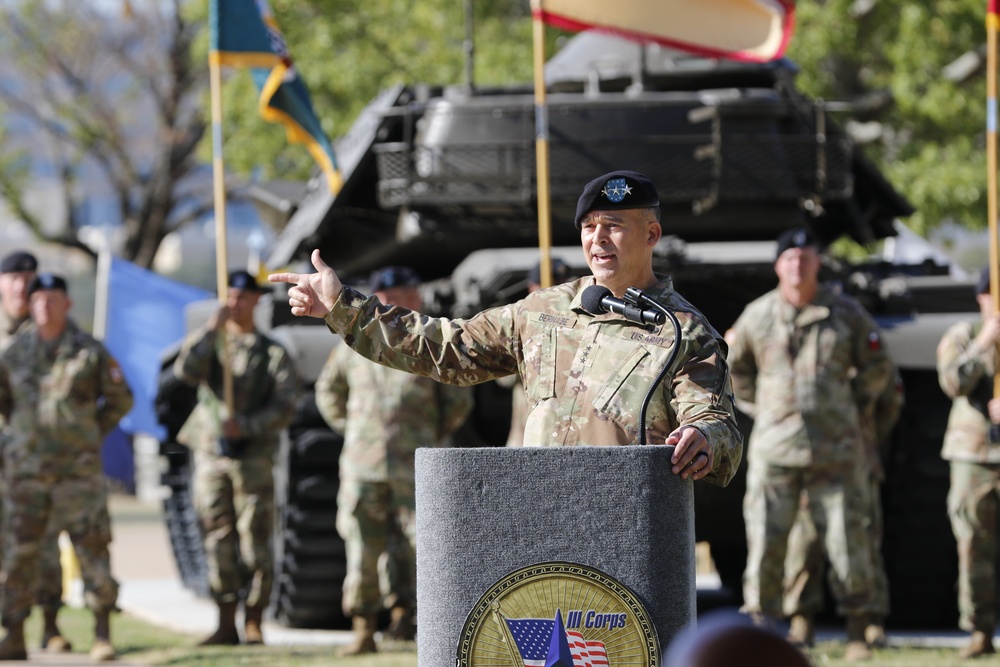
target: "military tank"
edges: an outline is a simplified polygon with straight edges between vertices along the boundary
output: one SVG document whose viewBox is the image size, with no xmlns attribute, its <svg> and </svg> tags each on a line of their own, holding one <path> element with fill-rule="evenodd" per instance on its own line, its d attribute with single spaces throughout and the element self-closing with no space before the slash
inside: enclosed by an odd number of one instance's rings
<svg viewBox="0 0 1000 667">
<path fill-rule="evenodd" d="M 578 275 L 587 274 L 572 219 L 581 187 L 596 175 L 622 167 L 645 172 L 657 185 L 663 205 L 665 236 L 655 250 L 655 266 L 723 332 L 750 301 L 774 287 L 774 238 L 787 227 L 807 224 L 827 243 L 846 236 L 864 244 L 897 235 L 897 221 L 913 212 L 909 204 L 862 155 L 823 102 L 806 98 L 795 88 L 795 65 L 786 59 L 759 65 L 701 58 L 653 45 L 642 46 L 602 34 L 584 33 L 573 38 L 547 63 L 553 251 Z M 491 89 L 418 85 L 392 87 L 373 100 L 336 146 L 344 177 L 344 188 L 334 197 L 317 178 L 299 201 L 260 196 L 281 229 L 267 262 L 272 266 L 305 266 L 314 247 L 349 282 L 360 284 L 370 270 L 388 264 L 409 264 L 425 277 L 425 299 L 431 312 L 462 317 L 524 296 L 526 273 L 538 262 L 533 97 L 530 85 Z M 877 260 L 856 265 L 828 260 L 822 274 L 862 300 L 885 329 L 889 348 L 902 372 L 908 404 L 887 452 L 885 552 L 893 602 L 890 626 L 953 626 L 957 616 L 954 587 L 958 565 L 945 509 L 949 470 L 938 454 L 949 403 L 937 387 L 933 347 L 955 317 L 974 317 L 971 283 L 953 279 L 946 264 L 929 259 L 905 264 Z M 290 625 L 321 628 L 344 623 L 339 608 L 343 550 L 333 524 L 338 439 L 319 420 L 309 392 L 322 359 L 335 342 L 319 321 L 295 319 L 277 297 L 267 325 L 294 350 L 307 389 L 277 465 L 280 513 L 274 617 Z M 741 508 L 744 483 L 742 474 L 726 489 L 696 484 L 697 539 L 708 542 L 729 603 L 737 604 L 746 552 Z M 489 382 L 476 388 L 478 404 L 460 443 L 502 446 L 509 421 L 510 394 Z M 188 462 L 175 452 L 167 481 L 183 501 Z M 174 545 L 180 562 L 187 543 L 178 538 Z M 167 516 L 181 516 L 185 503 L 170 509 Z M 190 521 L 177 533 L 191 535 Z M 745 434 L 753 423 L 741 416 Z"/>
</svg>

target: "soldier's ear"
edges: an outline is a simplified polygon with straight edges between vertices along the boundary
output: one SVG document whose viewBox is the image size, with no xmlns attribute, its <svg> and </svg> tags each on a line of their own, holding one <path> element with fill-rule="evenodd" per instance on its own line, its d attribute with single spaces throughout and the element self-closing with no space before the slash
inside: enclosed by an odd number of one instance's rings
<svg viewBox="0 0 1000 667">
<path fill-rule="evenodd" d="M 658 222 L 652 222 L 649 227 L 648 245 L 655 246 L 662 236 L 662 225 Z"/>
</svg>

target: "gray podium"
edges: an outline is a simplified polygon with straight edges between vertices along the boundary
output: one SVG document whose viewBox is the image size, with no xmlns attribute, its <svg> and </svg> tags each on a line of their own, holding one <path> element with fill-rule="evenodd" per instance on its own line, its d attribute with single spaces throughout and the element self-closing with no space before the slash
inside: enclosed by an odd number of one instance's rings
<svg viewBox="0 0 1000 667">
<path fill-rule="evenodd" d="M 483 594 L 498 580 L 520 568 L 546 561 L 571 561 L 599 569 L 631 589 L 649 612 L 663 651 L 673 636 L 696 617 L 693 484 L 670 473 L 672 447 L 662 446 L 622 447 L 419 449 L 416 454 L 418 667 L 449 667 L 455 664 L 458 644 L 465 620 Z"/>
</svg>

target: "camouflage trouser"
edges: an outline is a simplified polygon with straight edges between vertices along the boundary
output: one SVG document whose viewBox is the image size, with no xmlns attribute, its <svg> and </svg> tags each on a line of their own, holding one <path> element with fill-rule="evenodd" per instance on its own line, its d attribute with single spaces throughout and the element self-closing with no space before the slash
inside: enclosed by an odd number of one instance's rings
<svg viewBox="0 0 1000 667">
<path fill-rule="evenodd" d="M 237 602 L 245 592 L 245 605 L 265 607 L 268 603 L 273 582 L 273 559 L 271 541 L 274 522 L 274 494 L 273 465 L 270 457 L 250 457 L 243 459 L 232 459 L 216 456 L 198 451 L 195 460 L 195 501 L 204 540 L 210 589 L 215 602 Z"/>
<path fill-rule="evenodd" d="M 825 559 L 816 528 L 808 511 L 808 497 L 803 494 L 799 511 L 788 541 L 788 550 L 785 562 L 785 577 L 783 606 L 785 615 L 789 616 L 797 614 L 814 615 L 820 612 L 824 606 L 822 581 L 825 568 Z M 880 495 L 880 484 L 873 476 L 870 481 L 870 498 L 872 502 L 870 513 L 872 530 L 871 536 L 872 560 L 874 583 L 873 595 L 868 613 L 883 620 L 889 613 L 889 589 L 882 549 L 882 542 L 884 527 Z"/>
<path fill-rule="evenodd" d="M 387 544 L 386 549 L 378 558 L 379 584 L 384 607 L 389 609 L 397 605 L 408 606 L 413 601 L 402 598 L 400 594 L 406 595 L 407 591 L 415 591 L 414 571 L 412 565 L 414 555 L 413 550 L 407 538 L 398 531 L 392 529 L 387 536 Z"/>
<path fill-rule="evenodd" d="M 951 484 L 948 499 L 948 511 L 957 544 L 959 567 L 959 625 L 965 631 L 984 630 L 991 634 L 997 622 L 996 575 L 998 503 L 1000 500 L 1000 464 L 982 464 L 952 461 L 950 465 Z"/>
<path fill-rule="evenodd" d="M 51 518 L 46 533 L 39 547 L 39 574 L 37 603 L 45 609 L 52 611 L 58 610 L 62 605 L 63 586 L 58 537 L 61 530 Z M 0 518 L 3 513 L 3 488 L 5 484 L 0 476 Z M 3 559 L 3 548 L 0 546 L 0 571 L 2 571 Z"/>
<path fill-rule="evenodd" d="M 864 613 L 871 607 L 873 579 L 869 533 L 871 526 L 869 492 L 866 473 L 854 462 L 822 467 L 793 467 L 777 466 L 750 459 L 744 508 L 748 548 L 747 566 L 744 575 L 744 610 L 778 617 L 782 615 L 782 594 L 787 541 L 800 506 L 801 493 L 807 492 L 809 501 L 808 507 L 832 568 L 831 583 L 841 616 Z"/>
<path fill-rule="evenodd" d="M 378 560 L 389 544 L 391 533 L 396 532 L 402 537 L 393 540 L 397 547 L 397 552 L 393 557 L 403 575 L 397 578 L 398 590 L 389 592 L 399 604 L 415 609 L 415 541 L 416 537 L 414 483 L 409 481 L 372 482 L 342 479 L 338 495 L 337 528 L 346 545 L 347 572 L 343 588 L 343 610 L 346 615 L 354 616 L 378 613 L 380 606 Z"/>
<path fill-rule="evenodd" d="M 111 575 L 108 546 L 111 541 L 110 524 L 104 480 L 98 477 L 81 479 L 47 479 L 31 478 L 9 481 L 4 504 L 5 548 L 6 573 L 3 590 L 2 621 L 5 626 L 28 617 L 39 589 L 40 558 L 43 542 L 52 543 L 47 531 L 54 517 L 56 525 L 69 533 L 78 557 L 84 583 L 85 599 L 89 608 L 96 611 L 116 608 L 118 585 Z M 61 574 L 59 588 L 61 594 Z"/>
</svg>

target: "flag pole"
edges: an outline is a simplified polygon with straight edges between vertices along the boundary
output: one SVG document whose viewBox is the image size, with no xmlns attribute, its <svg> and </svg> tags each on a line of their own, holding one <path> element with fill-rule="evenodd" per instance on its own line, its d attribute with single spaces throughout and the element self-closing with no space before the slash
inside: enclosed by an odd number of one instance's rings
<svg viewBox="0 0 1000 667">
<path fill-rule="evenodd" d="M 543 288 L 552 286 L 551 251 L 551 233 L 549 147 L 548 118 L 544 70 L 545 52 L 543 12 L 543 0 L 532 0 L 533 14 L 533 53 L 536 150 L 536 179 L 538 218 L 538 230 L 540 257 L 540 283 Z"/>
<path fill-rule="evenodd" d="M 1000 312 L 1000 249 L 998 243 L 997 140 L 997 34 L 1000 23 L 998 16 L 998 0 L 988 0 L 986 23 L 987 33 L 987 159 L 988 179 L 987 183 L 990 289 L 994 312 Z M 994 375 L 994 398 L 1000 398 L 1000 372 Z"/>
<path fill-rule="evenodd" d="M 226 217 L 226 201 L 224 177 L 222 126 L 221 69 L 218 51 L 210 51 L 209 56 L 211 111 L 212 121 L 213 179 L 213 190 L 216 236 L 216 266 L 218 299 L 221 305 L 226 302 L 228 291 Z M 222 334 L 221 339 L 221 348 L 220 362 L 223 373 L 223 395 L 228 417 L 234 417 L 233 382 L 226 335 Z"/>
<path fill-rule="evenodd" d="M 100 248 L 98 253 L 95 286 L 94 320 L 92 330 L 93 337 L 100 342 L 106 338 L 108 313 L 110 297 L 110 273 L 112 258 L 108 227 L 104 224 Z"/>
</svg>

